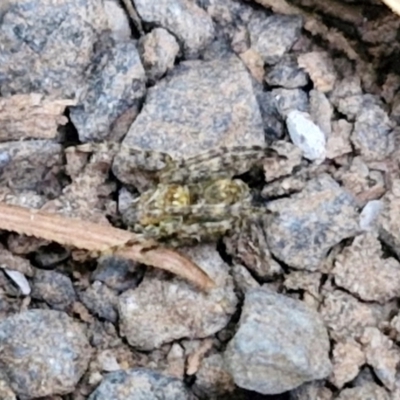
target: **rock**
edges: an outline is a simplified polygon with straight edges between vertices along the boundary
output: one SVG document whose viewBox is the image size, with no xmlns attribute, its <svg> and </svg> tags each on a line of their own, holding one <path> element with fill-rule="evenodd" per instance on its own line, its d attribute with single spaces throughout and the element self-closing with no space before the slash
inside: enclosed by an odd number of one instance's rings
<svg viewBox="0 0 400 400">
<path fill-rule="evenodd" d="M 264 129 L 267 139 L 273 140 L 282 139 L 284 136 L 284 125 L 276 104 L 275 96 L 270 92 L 266 92 L 261 90 L 257 90 L 256 95 L 257 100 L 260 108 L 261 116 Z"/>
<path fill-rule="evenodd" d="M 143 109 L 131 127 L 123 142 L 123 145 L 170 153 L 173 157 L 192 156 L 214 147 L 240 145 L 262 145 L 265 141 L 259 108 L 253 92 L 251 79 L 244 66 L 235 56 L 223 60 L 183 62 L 168 76 L 149 89 Z M 113 171 L 120 180 L 134 185 L 138 184 L 123 152 L 119 152 L 116 157 L 113 166 Z"/>
<path fill-rule="evenodd" d="M 341 391 L 341 392 L 337 398 L 337 400 L 364 400 L 368 399 L 379 400 L 388 400 L 393 399 L 385 389 L 372 382 L 368 382 L 363 385 L 352 388 L 347 388 Z"/>
<path fill-rule="evenodd" d="M 117 295 L 114 291 L 109 288 L 104 284 L 100 282 L 95 282 L 90 286 L 86 290 L 79 293 L 79 298 L 82 303 L 95 315 L 99 316 L 101 318 L 116 324 L 118 318 L 117 307 L 118 300 Z"/>
<path fill-rule="evenodd" d="M 248 27 L 250 35 L 251 45 L 262 57 L 267 64 L 275 64 L 280 61 L 284 54 L 290 50 L 293 45 L 300 37 L 303 22 L 301 17 L 296 15 L 282 15 L 276 14 L 267 17 L 263 16 L 262 17 L 258 16 L 252 19 L 249 24 Z"/>
<path fill-rule="evenodd" d="M 400 255 L 400 184 L 400 179 L 395 179 L 392 183 L 392 187 L 390 191 L 386 193 L 382 199 L 383 201 L 383 208 L 378 219 L 379 236 L 382 241 L 393 250 L 398 258 Z"/>
<path fill-rule="evenodd" d="M 168 71 L 173 69 L 174 65 L 175 59 L 179 52 L 179 45 L 173 35 L 172 35 L 166 30 L 162 28 L 156 28 L 139 40 L 139 50 L 143 64 L 148 78 L 151 82 L 155 82 L 163 76 Z"/>
<path fill-rule="evenodd" d="M 290 392 L 290 400 L 309 400 L 313 399 L 318 400 L 333 400 L 333 394 L 331 390 L 325 387 L 325 381 L 314 381 L 312 382 L 306 383 L 297 388 Z"/>
<path fill-rule="evenodd" d="M 304 112 L 308 112 L 309 106 L 307 93 L 301 89 L 283 89 L 273 89 L 271 92 L 275 102 L 275 106 L 278 111 L 281 118 L 286 119 L 288 115 L 291 111 L 296 110 Z"/>
<path fill-rule="evenodd" d="M 55 271 L 48 271 L 37 269 L 32 283 L 33 289 L 32 294 L 32 298 L 44 301 L 50 305 L 55 309 L 60 310 L 66 310 L 76 299 L 76 294 L 71 279 L 67 276 Z"/>
<path fill-rule="evenodd" d="M 21 397 L 33 398 L 58 394 L 66 394 L 72 392 L 88 366 L 91 354 L 90 346 L 81 326 L 63 312 L 47 310 L 30 310 L 5 319 L 0 324 L 0 362 L 1 368 L 7 376 L 14 391 Z"/>
<path fill-rule="evenodd" d="M 400 350 L 398 346 L 378 329 L 373 327 L 370 327 L 365 329 L 360 341 L 364 346 L 364 351 L 367 363 L 374 369 L 374 372 L 378 378 L 389 390 L 393 391 L 397 383 L 397 367 L 400 362 Z"/>
<path fill-rule="evenodd" d="M 20 141 L 0 143 L 0 186 L 7 186 L 11 181 L 13 190 L 30 190 L 37 191 L 39 185 L 43 184 L 43 177 L 56 174 L 57 170 L 60 170 L 62 165 L 62 148 L 60 144 L 45 140 L 33 140 L 29 141 Z"/>
<path fill-rule="evenodd" d="M 278 394 L 292 389 L 308 381 L 325 378 L 331 373 L 331 364 L 329 360 L 329 341 L 326 329 L 318 314 L 299 301 L 260 288 L 249 290 L 246 294 L 238 330 L 233 338 L 229 343 L 224 354 L 225 364 L 239 387 L 265 394 Z"/>
<path fill-rule="evenodd" d="M 291 141 L 303 151 L 303 155 L 306 159 L 320 163 L 325 160 L 326 152 L 326 142 L 324 133 L 321 130 L 312 120 L 310 114 L 294 110 L 288 113 L 286 122 Z"/>
<path fill-rule="evenodd" d="M 341 188 L 339 184 L 328 175 L 323 174 L 308 182 L 302 192 L 289 198 L 273 201 L 268 204 L 268 209 L 274 213 L 267 227 L 267 239 L 269 248 L 273 255 L 291 267 L 315 271 L 319 269 L 329 250 L 344 239 L 353 236 L 357 233 L 359 216 L 356 207 L 356 203 L 350 194 Z"/>
<path fill-rule="evenodd" d="M 194 2 L 187 0 L 163 0 L 155 2 L 151 2 L 146 0 L 134 0 L 135 7 L 142 20 L 146 23 L 162 27 L 176 36 L 179 42 L 182 43 L 184 53 L 187 58 L 194 58 L 211 43 L 214 36 L 214 27 L 210 16 Z"/>
<path fill-rule="evenodd" d="M 377 223 L 384 206 L 383 200 L 372 200 L 367 203 L 363 209 L 360 215 L 360 229 L 364 231 L 372 231 L 377 227 Z"/>
<path fill-rule="evenodd" d="M 346 340 L 348 341 L 336 343 L 333 350 L 333 368 L 332 375 L 329 380 L 333 384 L 340 389 L 348 382 L 352 381 L 358 374 L 361 366 L 365 365 L 366 359 L 360 344 L 353 340 Z"/>
<path fill-rule="evenodd" d="M 37 92 L 50 94 L 60 97 L 72 98 L 85 86 L 88 76 L 87 72 L 93 56 L 93 48 L 100 42 L 102 33 L 108 28 L 107 19 L 103 7 L 103 3 L 96 0 L 61 0 L 56 2 L 37 0 L 24 0 L 16 2 L 9 2 L 2 11 L 2 17 L 0 25 L 0 42 L 3 46 L 0 56 L 0 91 L 3 96 L 7 94 Z"/>
<path fill-rule="evenodd" d="M 129 260 L 113 256 L 104 256 L 99 259 L 97 267 L 91 275 L 91 281 L 99 281 L 105 283 L 110 288 L 119 293 L 137 287 L 139 281 L 143 278 L 144 272 L 143 266 L 136 264 Z"/>
<path fill-rule="evenodd" d="M 269 86 L 280 86 L 285 88 L 290 89 L 298 88 L 306 86 L 308 82 L 308 78 L 306 73 L 299 67 L 294 56 L 290 55 L 285 55 L 279 62 L 269 69 L 266 75 L 265 80 Z"/>
<path fill-rule="evenodd" d="M 351 135 L 351 140 L 356 149 L 360 151 L 361 154 L 366 161 L 375 160 L 380 160 L 388 156 L 394 148 L 392 129 L 392 124 L 386 112 L 378 106 L 374 105 L 364 105 L 361 109 L 357 116 L 353 131 Z"/>
<path fill-rule="evenodd" d="M 123 371 L 118 371 L 107 374 L 101 383 L 93 393 L 89 396 L 88 400 L 124 400 L 128 399 L 143 400 L 194 400 L 190 393 L 185 387 L 181 380 L 163 375 L 151 370 L 143 368 L 136 368 Z"/>
<path fill-rule="evenodd" d="M 367 327 L 375 327 L 385 318 L 381 315 L 381 311 L 376 305 L 363 303 L 358 300 L 353 296 L 339 290 L 335 290 L 326 294 L 322 305 L 320 309 L 320 313 L 325 323 L 329 330 L 330 337 L 334 340 L 339 342 L 351 339 L 358 339 Z"/>
<path fill-rule="evenodd" d="M 335 284 L 347 290 L 362 300 L 367 301 L 373 301 L 384 303 L 393 298 L 400 296 L 400 264 L 395 258 L 391 257 L 383 258 L 383 254 L 380 242 L 374 233 L 366 233 L 355 238 L 351 246 L 345 247 L 341 253 L 337 256 L 332 273 L 335 279 Z"/>
<path fill-rule="evenodd" d="M 332 126 L 331 121 L 333 118 L 333 107 L 324 93 L 314 89 L 310 91 L 309 95 L 310 99 L 310 115 L 315 124 L 319 127 L 324 134 L 325 137 L 328 141 L 332 133 Z"/>
<path fill-rule="evenodd" d="M 217 287 L 206 293 L 194 289 L 187 283 L 177 278 L 166 280 L 162 273 L 156 273 L 146 276 L 137 289 L 124 292 L 119 298 L 120 331 L 131 346 L 144 351 L 155 349 L 166 343 L 187 337 L 193 338 L 203 338 L 214 334 L 226 326 L 235 310 L 237 301 L 233 288 L 233 283 L 229 273 L 229 268 L 222 260 L 214 248 L 210 244 L 186 249 L 183 253 L 201 267 L 216 283 Z"/>
<path fill-rule="evenodd" d="M 327 140 L 326 149 L 326 157 L 329 159 L 333 159 L 344 155 L 352 152 L 352 149 L 350 141 L 350 136 L 353 129 L 353 125 L 348 122 L 344 119 L 340 119 L 332 122 L 332 130 Z"/>
<path fill-rule="evenodd" d="M 5 274 L 17 285 L 20 290 L 22 295 L 27 296 L 31 293 L 31 289 L 28 281 L 25 276 L 21 272 L 12 270 L 10 270 L 6 268 L 7 269 L 4 269 Z"/>
<path fill-rule="evenodd" d="M 223 358 L 220 354 L 213 354 L 204 358 L 199 369 L 196 374 L 196 380 L 192 390 L 200 399 L 217 399 L 223 396 L 229 396 L 229 393 L 233 392 L 235 388 L 235 385 L 231 376 L 226 369 Z"/>
<path fill-rule="evenodd" d="M 146 92 L 146 76 L 136 46 L 133 42 L 122 42 L 118 43 L 110 43 L 98 56 L 97 64 L 87 81 L 86 89 L 80 100 L 79 105 L 70 109 L 70 117 L 78 132 L 81 142 L 106 140 L 110 137 L 110 131 L 118 132 L 117 137 L 122 137 L 136 116 Z"/>
<path fill-rule="evenodd" d="M 337 77 L 333 64 L 332 60 L 327 52 L 315 51 L 299 55 L 298 59 L 298 63 L 299 67 L 303 68 L 309 75 L 314 84 L 315 89 L 323 93 L 330 92 L 334 87 Z"/>
</svg>

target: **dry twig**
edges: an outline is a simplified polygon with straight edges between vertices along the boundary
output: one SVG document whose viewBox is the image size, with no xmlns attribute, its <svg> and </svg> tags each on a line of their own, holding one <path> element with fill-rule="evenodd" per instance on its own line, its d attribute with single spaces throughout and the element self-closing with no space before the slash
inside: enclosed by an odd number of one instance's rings
<svg viewBox="0 0 400 400">
<path fill-rule="evenodd" d="M 196 265 L 175 251 L 160 247 L 153 241 L 144 241 L 138 238 L 134 233 L 112 227 L 65 217 L 56 214 L 0 203 L 0 229 L 36 237 L 59 243 L 59 244 L 89 251 L 91 254 L 106 253 L 112 251 L 113 254 L 168 271 L 186 279 L 202 289 L 211 289 L 215 284 L 208 275 Z"/>
</svg>

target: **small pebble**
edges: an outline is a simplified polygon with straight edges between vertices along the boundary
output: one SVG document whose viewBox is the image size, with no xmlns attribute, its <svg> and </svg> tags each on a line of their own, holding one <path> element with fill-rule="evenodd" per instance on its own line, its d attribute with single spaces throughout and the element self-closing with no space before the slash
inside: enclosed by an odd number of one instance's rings
<svg viewBox="0 0 400 400">
<path fill-rule="evenodd" d="M 290 137 L 294 144 L 302 150 L 305 158 L 311 161 L 316 161 L 321 162 L 325 159 L 326 151 L 326 142 L 324 134 L 321 130 L 312 120 L 309 114 L 295 110 L 293 110 L 288 114 L 286 122 Z"/>
</svg>

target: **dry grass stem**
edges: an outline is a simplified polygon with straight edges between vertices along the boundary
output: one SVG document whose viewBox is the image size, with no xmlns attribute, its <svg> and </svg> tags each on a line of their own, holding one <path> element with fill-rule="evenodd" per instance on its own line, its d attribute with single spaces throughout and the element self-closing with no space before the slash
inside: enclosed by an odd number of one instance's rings
<svg viewBox="0 0 400 400">
<path fill-rule="evenodd" d="M 144 241 L 131 232 L 109 226 L 87 222 L 41 211 L 0 203 L 0 229 L 56 242 L 63 245 L 85 250 L 95 254 L 112 252 L 113 254 L 168 271 L 188 280 L 202 289 L 211 289 L 215 284 L 206 273 L 195 264 L 175 251 L 160 247 L 153 241 Z"/>
</svg>

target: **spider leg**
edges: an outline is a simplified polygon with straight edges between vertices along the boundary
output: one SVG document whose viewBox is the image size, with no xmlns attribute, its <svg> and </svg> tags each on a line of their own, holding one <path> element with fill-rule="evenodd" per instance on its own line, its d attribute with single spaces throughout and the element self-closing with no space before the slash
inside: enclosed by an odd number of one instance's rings
<svg viewBox="0 0 400 400">
<path fill-rule="evenodd" d="M 189 183 L 194 183 L 208 178 L 211 176 L 216 179 L 221 178 L 229 178 L 235 175 L 238 175 L 248 171 L 274 150 L 260 146 L 237 146 L 233 147 L 225 147 L 211 150 L 189 158 L 176 161 L 174 166 L 168 167 L 160 174 L 160 182 L 178 183 L 182 182 Z"/>
<path fill-rule="evenodd" d="M 232 228 L 232 221 L 227 220 L 215 222 L 207 222 L 187 224 L 177 219 L 177 220 L 164 221 L 157 226 L 151 225 L 144 227 L 140 227 L 140 232 L 147 238 L 165 242 L 172 247 L 178 247 L 186 245 L 192 245 L 205 240 L 210 241 L 215 240 Z"/>
</svg>

